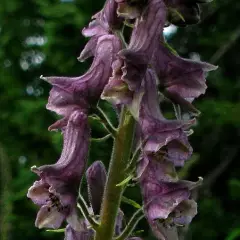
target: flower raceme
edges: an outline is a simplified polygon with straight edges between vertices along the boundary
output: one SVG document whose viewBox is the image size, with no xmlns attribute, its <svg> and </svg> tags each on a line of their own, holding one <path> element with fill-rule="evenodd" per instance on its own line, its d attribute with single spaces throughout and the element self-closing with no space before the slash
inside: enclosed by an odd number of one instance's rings
<svg viewBox="0 0 240 240">
<path fill-rule="evenodd" d="M 143 201 L 142 208 L 149 225 L 157 239 L 164 240 L 178 240 L 178 228 L 189 224 L 197 213 L 197 204 L 191 197 L 191 191 L 200 184 L 201 179 L 197 182 L 191 182 L 179 179 L 175 167 L 184 167 L 185 161 L 189 160 L 193 150 L 188 141 L 189 130 L 195 123 L 197 119 L 182 120 L 181 111 L 191 113 L 196 116 L 200 113 L 192 106 L 192 101 L 206 92 L 206 73 L 218 68 L 208 63 L 181 58 L 168 47 L 163 35 L 163 28 L 171 23 L 181 27 L 196 23 L 200 20 L 199 4 L 210 2 L 206 0 L 107 0 L 102 10 L 93 16 L 92 20 L 82 33 L 89 40 L 79 57 L 79 61 L 83 61 L 89 57 L 93 57 L 92 65 L 86 73 L 78 77 L 42 77 L 42 79 L 50 83 L 52 87 L 46 108 L 56 113 L 62 117 L 49 127 L 49 130 L 61 130 L 64 142 L 61 156 L 55 164 L 33 167 L 32 170 L 41 178 L 30 187 L 27 196 L 36 204 L 40 206 L 35 225 L 40 228 L 49 228 L 58 229 L 66 219 L 65 240 L 90 240 L 98 237 L 99 231 L 106 226 L 102 226 L 100 220 L 102 215 L 110 216 L 112 214 L 105 214 L 102 206 L 105 199 L 104 191 L 112 184 L 116 187 L 118 183 L 112 183 L 113 179 L 108 174 L 102 162 L 96 161 L 86 170 L 90 136 L 90 127 L 88 121 L 88 116 L 101 99 L 109 101 L 118 109 L 126 109 L 136 121 L 135 142 L 132 152 L 139 151 L 138 157 L 131 159 L 131 172 L 126 165 L 126 177 L 134 170 L 136 175 L 135 179 L 140 185 Z M 130 220 L 124 229 L 124 214 L 119 205 L 121 198 L 116 203 L 116 217 L 112 236 L 118 240 L 142 240 L 138 237 L 132 237 L 133 229 L 138 221 Z M 80 207 L 83 217 L 78 214 L 79 187 L 84 174 L 86 174 L 90 207 L 85 204 L 85 211 Z M 167 119 L 161 105 L 167 100 L 177 106 L 176 119 Z M 133 28 L 128 45 L 125 41 L 123 27 L 130 24 Z M 114 129 L 115 133 L 112 137 L 116 140 L 121 131 Z"/>
</svg>

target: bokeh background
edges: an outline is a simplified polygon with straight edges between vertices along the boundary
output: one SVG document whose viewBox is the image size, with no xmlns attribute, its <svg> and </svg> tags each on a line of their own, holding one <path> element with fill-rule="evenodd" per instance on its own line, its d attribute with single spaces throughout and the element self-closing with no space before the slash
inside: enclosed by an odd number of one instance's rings
<svg viewBox="0 0 240 240">
<path fill-rule="evenodd" d="M 57 116 L 45 110 L 50 86 L 38 78 L 42 75 L 60 75 L 77 76 L 85 72 L 90 62 L 78 63 L 77 58 L 87 40 L 81 34 L 81 30 L 88 22 L 92 14 L 101 9 L 104 1 L 82 0 L 1 0 L 0 9 L 0 240 L 27 240 L 46 240 L 63 239 L 63 233 L 54 233 L 36 229 L 34 224 L 37 208 L 26 196 L 27 189 L 37 177 L 29 170 L 31 166 L 55 162 L 60 155 L 62 141 L 60 133 L 51 133 L 47 131 L 48 126 L 56 120 Z M 185 239 L 203 240 L 227 240 L 240 239 L 240 168 L 239 159 L 240 121 L 240 98 L 239 94 L 240 86 L 240 24 L 239 20 L 240 10 L 240 2 L 235 0 L 216 0 L 212 3 L 203 6 L 202 20 L 200 24 L 186 28 L 178 28 L 171 26 L 164 31 L 168 41 L 182 56 L 194 59 L 200 59 L 219 65 L 219 69 L 208 76 L 208 90 L 206 95 L 197 100 L 195 104 L 202 113 L 194 130 L 195 134 L 189 137 L 195 152 L 185 171 L 181 171 L 181 176 L 191 180 L 196 180 L 199 175 L 205 177 L 205 182 L 195 195 L 199 202 L 199 213 L 188 230 Z M 89 163 L 97 159 L 103 160 L 107 166 L 111 147 L 111 140 L 100 144 L 92 143 Z M 144 219 L 139 226 L 139 235 L 148 240 L 154 239 Z M 125 195 L 141 204 L 141 199 L 137 186 L 129 189 Z M 103 134 L 102 129 L 97 124 L 93 124 L 93 136 L 99 136 Z M 122 207 L 125 211 L 126 217 L 130 216 L 133 208 L 123 202 Z M 115 113 L 110 113 L 113 118 Z"/>
</svg>

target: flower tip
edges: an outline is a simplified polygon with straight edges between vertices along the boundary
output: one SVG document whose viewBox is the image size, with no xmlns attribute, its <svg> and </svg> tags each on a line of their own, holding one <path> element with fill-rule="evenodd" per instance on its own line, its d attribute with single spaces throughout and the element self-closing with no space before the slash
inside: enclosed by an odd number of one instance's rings
<svg viewBox="0 0 240 240">
<path fill-rule="evenodd" d="M 204 71 L 208 71 L 206 72 L 210 71 L 214 71 L 218 69 L 218 66 L 208 63 L 206 63 L 204 69 Z"/>
<path fill-rule="evenodd" d="M 31 167 L 31 171 L 37 174 L 41 173 L 40 172 L 37 166 L 35 165 Z"/>
<path fill-rule="evenodd" d="M 82 56 L 82 52 L 79 57 L 76 59 L 80 62 L 84 62 L 85 60 L 86 59 Z"/>
<path fill-rule="evenodd" d="M 34 172 L 37 168 L 37 166 L 35 165 L 31 167 L 31 171 L 33 171 Z"/>
<path fill-rule="evenodd" d="M 203 182 L 203 178 L 202 177 L 198 177 L 198 182 L 196 183 L 199 183 L 200 186 Z"/>
<path fill-rule="evenodd" d="M 42 75 L 39 77 L 41 80 L 47 81 L 47 78 Z"/>
<path fill-rule="evenodd" d="M 45 77 L 42 75 L 41 74 L 40 79 L 49 83 L 52 83 L 51 78 Z"/>
</svg>

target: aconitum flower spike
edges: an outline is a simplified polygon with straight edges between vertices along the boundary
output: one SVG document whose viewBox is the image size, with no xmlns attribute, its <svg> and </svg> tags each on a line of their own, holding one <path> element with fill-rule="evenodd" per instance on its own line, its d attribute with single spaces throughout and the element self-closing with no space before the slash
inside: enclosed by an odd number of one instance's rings
<svg viewBox="0 0 240 240">
<path fill-rule="evenodd" d="M 101 94 L 111 75 L 111 66 L 116 57 L 116 53 L 121 49 L 121 43 L 118 37 L 111 35 L 107 35 L 99 38 L 97 46 L 96 53 L 95 57 L 90 69 L 82 76 L 78 77 L 45 77 L 44 80 L 48 81 L 53 87 L 50 92 L 50 96 L 48 101 L 47 108 L 48 109 L 66 117 L 74 110 L 77 109 L 87 112 L 90 104 L 94 104 L 98 101 Z"/>
<path fill-rule="evenodd" d="M 88 123 L 87 116 L 83 113 L 79 111 L 74 111 L 70 116 L 67 125 L 63 131 L 64 141 L 63 150 L 60 158 L 55 164 L 32 168 L 33 171 L 38 174 L 41 179 L 35 182 L 28 192 L 27 196 L 32 199 L 33 202 L 41 206 L 41 207 L 37 215 L 35 225 L 40 228 L 59 228 L 64 220 L 66 219 L 74 230 L 81 230 L 83 226 L 79 223 L 76 211 L 76 207 L 78 194 L 78 190 L 84 171 L 87 159 L 88 150 L 90 133 Z"/>
</svg>

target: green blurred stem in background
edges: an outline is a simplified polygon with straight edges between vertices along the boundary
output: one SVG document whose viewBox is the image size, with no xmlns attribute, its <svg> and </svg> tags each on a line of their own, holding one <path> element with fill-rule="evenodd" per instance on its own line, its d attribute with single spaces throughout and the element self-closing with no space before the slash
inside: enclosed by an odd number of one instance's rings
<svg viewBox="0 0 240 240">
<path fill-rule="evenodd" d="M 12 176 L 11 175 L 10 162 L 6 155 L 4 150 L 1 144 L 0 145 L 0 191 L 1 189 L 0 196 L 0 207 L 1 205 L 0 212 L 0 239 L 3 240 L 8 240 L 10 239 L 10 235 L 11 225 L 9 219 L 11 215 L 12 211 L 12 201 L 11 203 L 10 198 L 11 191 L 10 189 Z"/>
</svg>

